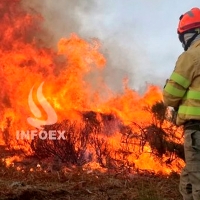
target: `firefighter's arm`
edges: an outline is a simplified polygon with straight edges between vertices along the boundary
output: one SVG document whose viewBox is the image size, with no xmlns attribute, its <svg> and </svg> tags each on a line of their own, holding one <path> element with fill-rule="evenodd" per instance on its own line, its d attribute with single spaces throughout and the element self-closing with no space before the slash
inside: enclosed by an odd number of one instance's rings
<svg viewBox="0 0 200 200">
<path fill-rule="evenodd" d="M 172 79 L 172 76 L 171 76 L 169 80 L 167 82 L 164 88 L 163 93 L 163 98 L 165 105 L 170 106 L 176 108 L 180 105 L 179 104 L 183 97 L 186 91 L 186 89 L 180 86 L 177 82 Z M 173 74 L 172 75 L 175 75 L 173 71 Z"/>
<path fill-rule="evenodd" d="M 175 68 L 169 79 L 164 87 L 163 92 L 163 98 L 165 105 L 173 107 L 176 109 L 178 108 L 180 103 L 189 87 L 192 81 L 194 74 L 194 59 L 192 55 L 189 53 L 185 52 L 180 56 L 179 56 L 178 60 L 177 60 Z"/>
</svg>

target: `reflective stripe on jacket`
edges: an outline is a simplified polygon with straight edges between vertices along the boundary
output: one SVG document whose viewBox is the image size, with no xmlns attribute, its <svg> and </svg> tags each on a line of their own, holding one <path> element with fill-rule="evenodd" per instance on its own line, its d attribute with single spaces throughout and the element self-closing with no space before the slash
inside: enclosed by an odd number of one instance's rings
<svg viewBox="0 0 200 200">
<path fill-rule="evenodd" d="M 164 103 L 168 106 L 175 107 L 173 108 L 178 109 L 178 113 L 176 121 L 176 125 L 183 125 L 187 120 L 193 119 L 200 120 L 200 40 L 198 40 L 185 52 L 180 55 L 178 59 L 174 70 L 166 84 L 163 90 L 163 95 Z"/>
</svg>

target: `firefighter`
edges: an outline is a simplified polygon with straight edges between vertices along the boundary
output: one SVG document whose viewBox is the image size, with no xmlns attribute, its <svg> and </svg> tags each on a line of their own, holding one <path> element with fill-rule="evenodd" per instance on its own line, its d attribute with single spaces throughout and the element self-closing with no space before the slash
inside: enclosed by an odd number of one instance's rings
<svg viewBox="0 0 200 200">
<path fill-rule="evenodd" d="M 179 39 L 182 44 L 184 51 L 178 58 L 174 69 L 169 79 L 167 79 L 166 83 L 163 90 L 163 97 L 164 103 L 168 106 L 173 107 L 177 111 L 176 124 L 179 126 L 183 125 L 184 131 L 184 142 L 185 162 L 185 166 L 182 170 L 180 177 L 180 192 L 182 195 L 184 200 L 200 200 L 200 8 L 192 8 L 191 10 L 180 16 L 179 20 L 180 19 L 177 32 L 178 32 Z"/>
</svg>

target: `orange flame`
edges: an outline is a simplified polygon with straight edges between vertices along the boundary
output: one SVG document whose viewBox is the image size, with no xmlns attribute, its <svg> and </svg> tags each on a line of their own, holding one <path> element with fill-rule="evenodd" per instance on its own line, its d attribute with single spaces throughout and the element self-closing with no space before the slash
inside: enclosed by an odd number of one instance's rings
<svg viewBox="0 0 200 200">
<path fill-rule="evenodd" d="M 30 91 L 33 95 L 32 99 L 35 103 L 38 110 L 41 111 L 41 119 L 38 115 L 38 120 L 47 120 L 47 113 L 42 105 L 41 100 L 36 97 L 36 92 L 34 88 L 38 88 L 40 83 L 45 82 L 43 86 L 43 94 L 46 100 L 56 112 L 59 122 L 65 119 L 82 122 L 82 117 L 80 113 L 86 111 L 92 111 L 98 113 L 112 114 L 119 120 L 116 125 L 122 123 L 131 127 L 133 121 L 136 123 L 150 125 L 152 116 L 150 112 L 148 112 L 143 108 L 150 107 L 158 101 L 162 101 L 162 96 L 159 88 L 155 86 L 149 86 L 145 94 L 141 95 L 127 86 L 127 78 L 124 84 L 124 90 L 122 94 L 116 94 L 107 86 L 102 81 L 101 77 L 96 79 L 95 88 L 92 84 L 86 77 L 90 74 L 96 71 L 102 71 L 106 66 L 106 59 L 100 51 L 101 44 L 95 40 L 87 41 L 74 34 L 67 38 L 62 38 L 58 43 L 58 51 L 56 52 L 52 49 L 45 48 L 39 39 L 40 33 L 44 34 L 41 25 L 41 16 L 25 12 L 20 6 L 20 0 L 9 0 L 0 2 L 0 11 L 2 15 L 0 19 L 0 31 L 1 35 L 0 40 L 0 61 L 1 65 L 0 74 L 1 85 L 0 98 L 0 111 L 1 119 L 0 124 L 1 132 L 4 133 L 9 129 L 9 135 L 4 136 L 11 146 L 17 146 L 15 139 L 16 130 L 30 130 L 33 128 L 28 124 L 26 119 L 32 119 L 36 117 L 32 115 L 28 102 L 28 98 Z M 131 155 L 126 158 L 129 163 L 134 163 L 136 168 L 160 171 L 170 174 L 170 170 L 166 164 L 162 163 L 150 154 L 151 148 L 147 143 L 142 154 L 138 158 Z M 119 149 L 121 144 L 118 130 L 112 123 L 112 135 L 108 137 L 110 152 L 114 155 L 114 150 Z M 184 164 L 178 159 L 174 165 L 174 171 L 179 171 L 178 163 Z M 99 91 L 104 90 L 104 96 Z M 103 131 L 107 132 L 110 130 L 106 129 Z M 133 127 L 133 131 L 138 132 Z"/>
</svg>

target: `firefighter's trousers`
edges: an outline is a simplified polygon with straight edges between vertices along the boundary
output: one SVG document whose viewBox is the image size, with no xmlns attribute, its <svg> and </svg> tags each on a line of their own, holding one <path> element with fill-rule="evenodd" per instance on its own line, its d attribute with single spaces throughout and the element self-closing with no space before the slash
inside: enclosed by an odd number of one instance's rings
<svg viewBox="0 0 200 200">
<path fill-rule="evenodd" d="M 199 129 L 197 124 L 196 127 L 194 126 L 188 129 L 184 129 L 184 144 L 185 160 L 186 164 L 181 173 L 180 178 L 180 191 L 183 197 L 183 200 L 200 200 L 200 127 Z"/>
</svg>

